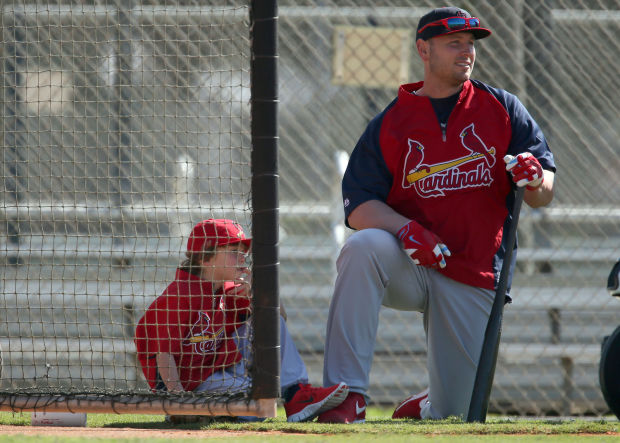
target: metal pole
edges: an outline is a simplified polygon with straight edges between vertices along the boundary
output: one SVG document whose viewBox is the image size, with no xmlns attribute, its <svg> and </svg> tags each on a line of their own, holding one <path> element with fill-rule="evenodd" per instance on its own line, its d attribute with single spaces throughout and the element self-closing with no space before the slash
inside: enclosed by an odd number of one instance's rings
<svg viewBox="0 0 620 443">
<path fill-rule="evenodd" d="M 278 153 L 277 110 L 278 97 L 277 76 L 277 0 L 252 0 L 250 8 L 251 70 L 251 125 L 252 147 L 251 161 L 252 177 L 253 295 L 254 305 L 254 349 L 253 384 L 251 397 L 255 399 L 280 397 L 280 330 L 279 326 L 278 243 L 279 206 L 278 199 Z"/>
</svg>

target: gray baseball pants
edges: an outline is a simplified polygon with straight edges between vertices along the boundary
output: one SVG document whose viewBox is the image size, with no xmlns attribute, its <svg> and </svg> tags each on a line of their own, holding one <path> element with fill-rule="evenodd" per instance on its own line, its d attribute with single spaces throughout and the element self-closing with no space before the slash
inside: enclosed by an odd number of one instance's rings
<svg viewBox="0 0 620 443">
<path fill-rule="evenodd" d="M 432 269 L 416 265 L 402 249 L 399 242 L 392 234 L 380 229 L 365 229 L 352 234 L 343 247 L 337 261 L 337 276 L 327 324 L 323 381 L 325 387 L 344 381 L 352 392 L 367 393 L 381 306 L 408 311 L 423 312 L 427 349 L 427 367 L 429 378 L 429 403 L 422 409 L 422 417 L 437 419 L 452 416 L 467 416 L 483 339 L 494 296 L 494 291 L 466 285 L 448 278 Z"/>
</svg>

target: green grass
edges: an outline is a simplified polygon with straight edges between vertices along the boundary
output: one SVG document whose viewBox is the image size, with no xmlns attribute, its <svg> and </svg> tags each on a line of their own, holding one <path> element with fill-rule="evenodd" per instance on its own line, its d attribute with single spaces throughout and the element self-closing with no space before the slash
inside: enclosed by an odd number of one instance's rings
<svg viewBox="0 0 620 443">
<path fill-rule="evenodd" d="M 562 442 L 575 440 L 616 441 L 620 439 L 620 423 L 614 418 L 603 420 L 532 420 L 517 418 L 489 417 L 486 424 L 470 424 L 454 419 L 438 421 L 390 420 L 391 410 L 369 408 L 366 423 L 358 425 L 342 425 L 311 423 L 286 423 L 282 409 L 278 411 L 279 417 L 261 423 L 237 424 L 228 423 L 171 425 L 165 422 L 163 416 L 147 415 L 88 414 L 88 428 L 126 428 L 160 430 L 222 430 L 263 432 L 274 431 L 284 433 L 280 435 L 263 434 L 259 436 L 252 434 L 245 436 L 237 435 L 225 438 L 226 442 L 244 441 L 279 442 L 285 441 L 306 442 L 350 442 L 361 443 L 425 441 L 441 442 L 446 441 L 472 442 L 528 441 Z M 103 442 L 111 441 L 144 442 L 144 438 L 113 439 L 93 437 L 14 436 L 0 436 L 0 442 L 27 441 L 46 443 L 59 441 L 76 442 L 92 441 Z M 1 412 L 0 425 L 30 426 L 30 413 L 15 413 Z M 148 438 L 149 443 L 170 442 L 170 435 L 165 438 Z M 207 441 L 208 439 L 192 438 L 192 441 Z"/>
</svg>

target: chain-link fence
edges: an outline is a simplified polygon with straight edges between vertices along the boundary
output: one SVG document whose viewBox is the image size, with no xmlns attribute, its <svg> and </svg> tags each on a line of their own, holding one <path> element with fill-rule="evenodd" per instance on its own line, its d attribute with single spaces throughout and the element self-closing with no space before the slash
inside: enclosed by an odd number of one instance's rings
<svg viewBox="0 0 620 443">
<path fill-rule="evenodd" d="M 4 186 L 1 239 L 6 258 L 2 271 L 4 323 L 2 335 L 40 336 L 47 330 L 43 322 L 34 329 L 31 311 L 21 327 L 13 324 L 25 294 L 48 294 L 48 303 L 73 303 L 69 310 L 48 311 L 71 323 L 78 334 L 122 340 L 131 334 L 136 312 L 161 291 L 174 273 L 186 232 L 198 216 L 229 215 L 247 225 L 249 177 L 249 87 L 246 1 L 160 0 L 17 1 L 3 2 L 1 43 L 3 115 L 2 136 Z M 522 213 L 518 265 L 513 292 L 514 303 L 507 307 L 491 410 L 513 413 L 603 413 L 606 409 L 598 384 L 599 343 L 620 324 L 620 303 L 605 294 L 604 283 L 612 263 L 620 256 L 620 170 L 618 121 L 620 0 L 531 0 L 499 1 L 454 1 L 480 18 L 494 35 L 478 43 L 474 77 L 517 94 L 542 127 L 557 160 L 556 197 L 551 207 Z M 428 0 L 279 0 L 281 297 L 289 316 L 288 325 L 316 383 L 321 383 L 324 336 L 338 250 L 345 236 L 339 184 L 343 165 L 369 119 L 394 99 L 398 84 L 421 79 L 422 67 L 415 50 L 414 31 L 421 14 L 442 4 Z M 419 314 L 387 310 L 383 311 L 369 391 L 374 402 L 393 403 L 426 386 L 424 331 Z M 110 329 L 80 323 L 77 294 L 98 302 L 88 317 L 110 325 Z M 126 370 L 124 383 L 143 385 L 143 380 Z M 120 313 L 113 320 L 101 320 L 115 309 Z M 234 6 L 222 13 L 220 5 Z M 50 377 L 45 371 L 32 377 Z"/>
<path fill-rule="evenodd" d="M 140 1 L 126 0 L 43 1 L 17 0 L 3 1 L 0 7 L 0 67 L 2 175 L 0 242 L 3 254 L 0 288 L 0 343 L 3 371 L 0 387 L 4 392 L 124 392 L 150 392 L 135 359 L 134 333 L 136 324 L 148 306 L 174 278 L 176 267 L 184 257 L 186 239 L 195 222 L 209 218 L 233 218 L 250 232 L 250 152 L 250 28 L 249 2 Z"/>
<path fill-rule="evenodd" d="M 551 207 L 535 210 L 524 208 L 520 226 L 520 247 L 513 291 L 514 303 L 506 308 L 502 343 L 490 408 L 494 411 L 528 413 L 602 413 L 606 408 L 597 382 L 601 341 L 620 324 L 620 303 L 605 293 L 606 276 L 620 253 L 620 178 L 618 92 L 620 9 L 619 1 L 516 1 L 454 1 L 455 5 L 469 10 L 494 32 L 491 37 L 476 43 L 477 57 L 473 77 L 517 94 L 544 130 L 557 161 L 556 194 Z M 421 80 L 422 66 L 415 48 L 414 35 L 418 20 L 429 9 L 444 5 L 433 1 L 399 0 L 283 0 L 279 1 L 281 174 L 282 180 L 282 300 L 290 314 L 289 324 L 300 348 L 306 352 L 313 378 L 321 379 L 324 330 L 335 270 L 333 262 L 343 237 L 339 182 L 340 165 L 351 151 L 369 120 L 395 97 L 398 84 Z M 426 386 L 425 343 L 421 315 L 387 310 L 382 311 L 369 392 L 375 402 L 391 403 Z M 305 215 L 287 210 L 292 202 L 305 206 Z"/>
</svg>

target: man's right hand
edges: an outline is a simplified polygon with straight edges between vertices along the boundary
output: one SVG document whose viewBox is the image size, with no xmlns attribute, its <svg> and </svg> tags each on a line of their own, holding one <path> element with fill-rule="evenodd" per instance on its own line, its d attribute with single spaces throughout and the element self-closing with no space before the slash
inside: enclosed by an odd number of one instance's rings
<svg viewBox="0 0 620 443">
<path fill-rule="evenodd" d="M 416 222 L 412 220 L 405 225 L 398 231 L 397 236 L 402 243 L 404 249 L 416 265 L 419 265 L 432 268 L 446 268 L 445 256 L 452 255 L 447 247 L 438 236 L 426 229 Z"/>
</svg>

